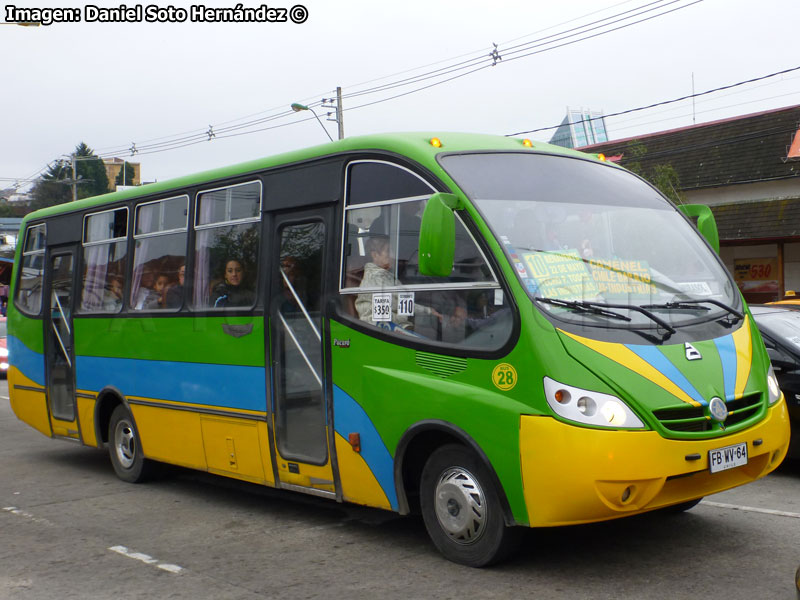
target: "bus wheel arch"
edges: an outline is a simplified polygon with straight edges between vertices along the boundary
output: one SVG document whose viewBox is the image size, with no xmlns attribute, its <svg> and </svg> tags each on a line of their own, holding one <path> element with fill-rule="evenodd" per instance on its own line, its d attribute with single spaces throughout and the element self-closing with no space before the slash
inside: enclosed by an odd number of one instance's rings
<svg viewBox="0 0 800 600">
<path fill-rule="evenodd" d="M 109 442 L 108 435 L 110 419 L 115 408 L 119 405 L 125 405 L 124 397 L 120 391 L 115 388 L 109 386 L 100 391 L 97 396 L 94 411 L 94 420 L 95 434 L 98 448 L 102 448 Z"/>
<path fill-rule="evenodd" d="M 152 472 L 152 462 L 144 457 L 141 441 L 135 421 L 129 407 L 122 394 L 117 389 L 109 387 L 99 392 L 95 410 L 95 427 L 99 447 L 105 446 L 108 450 L 111 463 L 117 476 L 124 481 L 131 483 L 136 483 L 144 481 L 149 478 Z"/>
<path fill-rule="evenodd" d="M 501 482 L 484 451 L 465 431 L 448 422 L 436 420 L 426 420 L 418 423 L 409 428 L 400 439 L 395 455 L 394 468 L 394 476 L 400 514 L 416 513 L 420 511 L 419 495 L 422 472 L 430 456 L 441 447 L 454 444 L 462 446 L 479 460 L 485 468 L 489 479 L 497 493 L 505 524 L 511 526 L 516 524 Z"/>
</svg>

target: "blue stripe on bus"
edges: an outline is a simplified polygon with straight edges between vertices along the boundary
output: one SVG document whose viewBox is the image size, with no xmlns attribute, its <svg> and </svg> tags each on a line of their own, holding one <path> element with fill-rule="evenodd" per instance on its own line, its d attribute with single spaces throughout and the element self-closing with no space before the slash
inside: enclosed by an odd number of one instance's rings
<svg viewBox="0 0 800 600">
<path fill-rule="evenodd" d="M 10 334 L 7 338 L 7 347 L 9 351 L 9 364 L 15 367 L 27 378 L 44 387 L 45 385 L 45 377 L 44 358 L 43 354 L 30 350 L 21 340 Z"/>
<path fill-rule="evenodd" d="M 737 372 L 737 355 L 734 341 L 732 335 L 728 335 L 714 340 L 717 349 L 722 363 L 725 399 L 727 401 L 734 399 L 735 394 L 735 388 Z"/>
<path fill-rule="evenodd" d="M 115 387 L 126 396 L 134 396 L 142 398 L 178 401 L 209 406 L 266 412 L 266 389 L 264 368 L 257 367 L 181 362 L 83 356 L 77 356 L 76 361 L 76 387 L 80 390 L 99 391 L 109 385 Z"/>
<path fill-rule="evenodd" d="M 657 348 L 652 346 L 634 345 L 626 344 L 626 347 L 632 351 L 668 378 L 676 385 L 682 389 L 686 394 L 703 406 L 708 406 L 708 401 L 703 398 L 680 370 Z"/>
<path fill-rule="evenodd" d="M 362 407 L 350 396 L 335 384 L 333 390 L 335 431 L 347 441 L 350 432 L 359 432 L 361 440 L 361 456 L 367 464 L 381 487 L 390 503 L 393 510 L 398 511 L 397 493 L 394 482 L 393 459 L 371 420 Z"/>
</svg>

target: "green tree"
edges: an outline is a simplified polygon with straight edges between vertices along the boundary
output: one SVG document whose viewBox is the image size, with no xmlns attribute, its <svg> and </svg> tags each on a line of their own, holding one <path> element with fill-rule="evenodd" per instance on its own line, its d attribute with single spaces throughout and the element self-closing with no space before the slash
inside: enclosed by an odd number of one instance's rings
<svg viewBox="0 0 800 600">
<path fill-rule="evenodd" d="M 48 169 L 32 189 L 32 208 L 37 209 L 69 202 L 73 199 L 73 185 L 75 185 L 78 199 L 108 193 L 108 179 L 104 165 L 101 159 L 97 157 L 89 146 L 81 142 L 70 157 L 57 159 Z M 74 160 L 76 176 L 73 181 L 73 160 Z"/>
<path fill-rule="evenodd" d="M 683 204 L 685 198 L 680 189 L 681 185 L 678 173 L 670 163 L 660 163 L 647 159 L 647 147 L 641 142 L 635 139 L 626 149 L 627 159 L 623 159 L 622 166 L 642 177 L 652 184 L 668 198 L 677 205 Z"/>
<path fill-rule="evenodd" d="M 72 198 L 71 188 L 69 183 L 71 180 L 71 167 L 68 161 L 62 159 L 58 159 L 51 165 L 41 178 L 34 186 L 31 193 L 33 198 L 31 205 L 33 209 L 37 209 L 69 202 Z"/>
<path fill-rule="evenodd" d="M 134 185 L 133 181 L 135 176 L 134 167 L 132 164 L 125 161 L 124 166 L 117 175 L 115 179 L 115 186 L 130 186 Z M 123 183 L 123 173 L 125 181 Z"/>
<path fill-rule="evenodd" d="M 76 167 L 78 183 L 78 191 L 77 195 L 78 199 L 89 197 L 106 193 L 109 191 L 109 182 L 103 161 L 95 155 L 93 150 L 82 141 L 76 148 L 74 153 L 76 162 Z"/>
</svg>

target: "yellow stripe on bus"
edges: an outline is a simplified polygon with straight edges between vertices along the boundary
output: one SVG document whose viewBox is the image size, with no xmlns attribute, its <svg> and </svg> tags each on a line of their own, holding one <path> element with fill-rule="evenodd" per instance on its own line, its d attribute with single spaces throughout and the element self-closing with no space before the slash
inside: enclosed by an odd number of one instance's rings
<svg viewBox="0 0 800 600">
<path fill-rule="evenodd" d="M 559 329 L 558 331 L 585 346 L 641 376 L 683 401 L 694 406 L 702 406 L 671 380 L 623 344 L 599 341 L 581 337 Z"/>
<path fill-rule="evenodd" d="M 8 387 L 11 407 L 18 419 L 28 424 L 48 437 L 53 436 L 50 421 L 45 388 L 28 378 L 15 366 L 11 365 L 7 373 Z M 20 389 L 16 386 L 21 386 L 26 389 Z"/>
<path fill-rule="evenodd" d="M 738 398 L 742 397 L 750 374 L 752 363 L 752 339 L 749 318 L 745 316 L 744 325 L 732 334 L 736 350 L 737 362 L 737 367 L 735 389 L 735 397 Z"/>
<path fill-rule="evenodd" d="M 337 457 L 344 500 L 358 504 L 391 510 L 391 505 L 385 493 L 366 462 L 360 454 L 354 451 L 349 442 L 343 438 L 340 434 L 336 433 L 335 438 Z"/>
</svg>

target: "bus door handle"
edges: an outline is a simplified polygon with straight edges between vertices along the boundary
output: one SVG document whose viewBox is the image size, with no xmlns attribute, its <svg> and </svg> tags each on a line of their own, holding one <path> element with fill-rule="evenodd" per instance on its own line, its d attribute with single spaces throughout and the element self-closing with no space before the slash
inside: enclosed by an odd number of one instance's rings
<svg viewBox="0 0 800 600">
<path fill-rule="evenodd" d="M 251 333 L 253 329 L 253 325 L 251 322 L 250 324 L 240 325 L 223 324 L 222 327 L 223 330 L 226 334 L 236 338 L 242 337 Z"/>
</svg>

